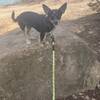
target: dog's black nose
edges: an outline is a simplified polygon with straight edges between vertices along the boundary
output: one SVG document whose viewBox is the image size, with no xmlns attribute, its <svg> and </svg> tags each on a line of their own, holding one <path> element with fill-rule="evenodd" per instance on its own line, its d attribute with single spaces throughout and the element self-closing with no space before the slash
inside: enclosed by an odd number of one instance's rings
<svg viewBox="0 0 100 100">
<path fill-rule="evenodd" d="M 55 21 L 54 24 L 57 25 L 58 23 L 58 21 Z"/>
<path fill-rule="evenodd" d="M 59 22 L 55 22 L 55 25 L 59 24 L 57 23 Z"/>
</svg>

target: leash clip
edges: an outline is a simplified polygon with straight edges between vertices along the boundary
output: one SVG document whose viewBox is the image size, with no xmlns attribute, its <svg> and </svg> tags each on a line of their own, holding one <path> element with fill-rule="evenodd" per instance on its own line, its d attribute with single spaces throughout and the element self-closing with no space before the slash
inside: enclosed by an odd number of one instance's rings
<svg viewBox="0 0 100 100">
<path fill-rule="evenodd" d="M 54 52 L 55 48 L 55 39 L 53 35 L 51 36 L 52 42 L 52 49 Z"/>
</svg>

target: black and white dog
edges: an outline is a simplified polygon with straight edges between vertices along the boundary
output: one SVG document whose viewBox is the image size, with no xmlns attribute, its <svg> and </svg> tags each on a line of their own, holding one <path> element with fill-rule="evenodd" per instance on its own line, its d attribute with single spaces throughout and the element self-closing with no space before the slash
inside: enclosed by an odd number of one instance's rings
<svg viewBox="0 0 100 100">
<path fill-rule="evenodd" d="M 40 41 L 42 42 L 44 38 L 45 35 L 53 30 L 60 20 L 62 15 L 65 11 L 67 6 L 67 3 L 65 3 L 58 9 L 51 9 L 47 6 L 43 4 L 42 7 L 43 5 L 43 9 L 45 13 L 43 16 L 43 14 L 39 14 L 34 12 L 28 11 L 30 12 L 24 12 L 20 14 L 20 15 L 15 18 L 15 12 L 13 11 L 11 16 L 14 22 L 17 22 L 22 30 L 23 31 L 24 31 L 26 39 L 26 43 L 29 44 L 31 43 L 29 36 L 29 31 L 30 33 L 31 28 L 35 28 L 39 33 L 40 31 Z"/>
</svg>

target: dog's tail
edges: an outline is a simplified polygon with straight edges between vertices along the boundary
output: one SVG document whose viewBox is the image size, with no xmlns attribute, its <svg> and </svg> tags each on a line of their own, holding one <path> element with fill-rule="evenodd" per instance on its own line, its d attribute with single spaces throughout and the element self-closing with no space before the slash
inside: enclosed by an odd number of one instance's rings
<svg viewBox="0 0 100 100">
<path fill-rule="evenodd" d="M 14 22 L 16 22 L 17 21 L 15 17 L 15 12 L 13 10 L 11 17 Z"/>
</svg>

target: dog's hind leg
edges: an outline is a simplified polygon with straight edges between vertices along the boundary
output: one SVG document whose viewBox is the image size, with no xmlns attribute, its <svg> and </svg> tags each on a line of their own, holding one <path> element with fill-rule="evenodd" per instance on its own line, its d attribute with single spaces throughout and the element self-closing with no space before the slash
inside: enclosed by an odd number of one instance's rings
<svg viewBox="0 0 100 100">
<path fill-rule="evenodd" d="M 21 29 L 24 33 L 26 41 L 26 44 L 31 44 L 31 40 L 30 42 L 28 35 L 30 31 L 31 27 L 29 27 L 25 26 L 22 22 L 18 22 L 19 25 Z"/>
<path fill-rule="evenodd" d="M 28 34 L 30 40 L 34 40 L 34 38 L 32 32 L 29 31 L 31 31 L 31 27 L 28 27 L 28 31 L 29 29 Z"/>
<path fill-rule="evenodd" d="M 29 33 L 31 28 L 29 27 L 25 27 L 24 34 L 25 32 L 26 44 L 31 44 L 31 40 L 29 38 Z"/>
<path fill-rule="evenodd" d="M 44 36 L 45 38 L 45 33 L 40 33 L 40 42 L 43 42 Z"/>
<path fill-rule="evenodd" d="M 44 36 L 45 38 L 45 33 L 40 33 L 40 41 L 42 44 L 42 46 L 45 45 Z"/>
</svg>

